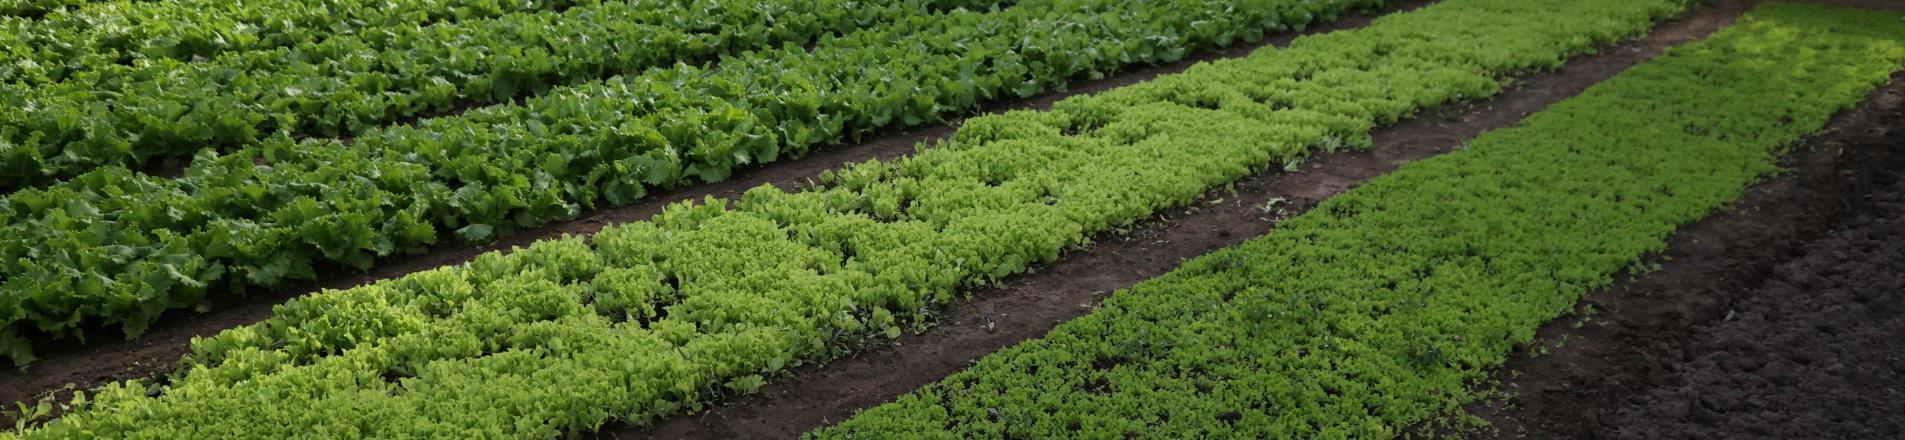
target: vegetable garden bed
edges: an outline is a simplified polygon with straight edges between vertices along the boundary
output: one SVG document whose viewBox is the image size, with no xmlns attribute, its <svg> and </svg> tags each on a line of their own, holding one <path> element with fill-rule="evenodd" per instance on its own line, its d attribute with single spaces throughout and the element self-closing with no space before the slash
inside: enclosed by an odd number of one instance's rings
<svg viewBox="0 0 1905 440">
<path fill-rule="evenodd" d="M 1862 146 L 1897 138 L 1871 116 L 1879 104 L 1829 120 L 1905 70 L 1905 13 L 1765 4 L 1731 23 L 1754 0 L 1449 0 L 1134 83 L 939 126 L 990 103 L 1180 58 L 1383 4 L 1379 1 L 914 0 L 774 10 L 775 1 L 519 3 L 477 12 L 425 1 L 347 9 L 336 15 L 285 13 L 268 38 L 175 43 L 138 38 L 110 26 L 117 19 L 223 30 L 292 4 L 263 0 L 196 15 L 174 9 L 195 1 L 27 1 L 23 17 L 0 17 L 0 49 L 26 58 L 0 68 L 0 166 L 19 189 L 0 198 L 0 346 L 17 364 L 33 360 L 33 348 L 118 327 L 130 339 L 179 309 L 215 306 L 246 290 L 325 280 L 338 288 L 261 302 L 241 321 L 194 322 L 139 353 L 167 364 L 182 334 L 225 328 L 197 338 L 176 366 L 112 366 L 46 375 L 25 369 L 0 375 L 0 385 L 44 388 L 67 376 L 84 379 L 10 415 L 21 428 L 0 438 L 548 438 L 599 435 L 784 437 L 861 410 L 809 437 L 1390 437 L 1401 435 L 1895 435 L 1898 393 L 1858 393 L 1859 384 L 1891 383 L 1888 311 L 1898 307 L 1890 152 L 1860 150 L 1853 159 L 1823 159 L 1818 150 L 1800 150 L 1801 171 L 1843 164 L 1776 222 L 1815 225 L 1780 242 L 1774 231 L 1732 235 L 1801 257 L 1755 259 L 1744 267 L 1763 268 L 1715 301 L 1670 291 L 1663 297 L 1606 301 L 1697 311 L 1681 326 L 1637 321 L 1630 307 L 1571 349 L 1541 335 L 1571 334 L 1550 320 L 1606 295 L 1618 274 L 1646 280 L 1661 251 L 1715 259 L 1698 222 L 1777 170 L 1775 163 L 1809 132 L 1866 127 Z M 375 77 L 460 68 L 441 59 L 350 72 L 358 55 L 398 47 L 441 45 L 500 70 L 449 80 L 451 92 L 416 102 Z M 676 26 L 684 38 L 632 56 L 625 47 L 548 44 L 538 38 Z M 781 160 L 898 128 L 934 124 L 908 155 L 902 145 L 827 150 L 813 160 Z M 1487 408 L 1491 380 L 1537 386 L 1527 410 Z M 179 176 L 139 172 L 145 162 L 198 152 Z M 305 105 L 375 90 L 404 104 Z M 1872 195 L 1801 213 L 1808 202 L 1869 187 Z M 540 37 L 487 28 L 523 20 L 545 23 Z M 1768 410 L 1766 399 L 1816 401 L 1817 410 Z M 287 90 L 284 81 L 349 81 L 348 87 Z M 809 405 L 763 427 L 777 401 Z M 627 208 L 655 191 L 685 201 Z M 705 14 L 776 19 L 723 26 Z M 730 180 L 754 164 L 781 162 L 759 176 Z M 1803 391 L 1762 386 L 1769 380 L 1819 384 Z M 1864 314 L 1858 325 L 1834 325 L 1835 314 Z M 641 17 L 590 21 L 611 8 Z M 1779 417 L 1823 426 L 1792 432 Z M 1594 404 L 1594 412 L 1552 410 L 1558 405 Z M 1559 388 L 1537 380 L 1561 376 L 1578 382 Z M 401 265 L 391 256 L 438 250 Z M 469 35 L 498 45 L 460 48 Z M 100 371 L 131 372 L 99 386 Z M 832 394 L 788 399 L 788 389 Z"/>
</svg>

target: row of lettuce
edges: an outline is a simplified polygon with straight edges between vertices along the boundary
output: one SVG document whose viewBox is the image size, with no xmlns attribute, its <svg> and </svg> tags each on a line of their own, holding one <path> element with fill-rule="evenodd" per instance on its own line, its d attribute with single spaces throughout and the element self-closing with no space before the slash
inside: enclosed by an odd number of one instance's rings
<svg viewBox="0 0 1905 440">
<path fill-rule="evenodd" d="M 990 355 L 965 370 L 808 438 L 1390 438 L 1410 434 L 1403 430 L 1458 413 L 1478 396 L 1472 390 L 1517 347 L 1530 343 L 1538 326 L 1568 311 L 1587 290 L 1609 285 L 1614 275 L 1646 254 L 1663 250 L 1668 233 L 1738 199 L 1747 185 L 1774 169 L 1779 154 L 1803 135 L 1820 129 L 1836 110 L 1856 104 L 1905 63 L 1905 23 L 1898 14 L 1784 5 L 1762 7 L 1710 40 L 1679 47 L 1509 128 L 1485 134 L 1455 153 L 1407 165 L 1289 220 L 1264 237 L 1193 260 L 1171 273 L 1115 294 L 1088 316 L 1063 324 L 1045 336 Z"/>
<path fill-rule="evenodd" d="M 37 84 L 15 78 L 0 85 L 0 177 L 0 190 L 39 186 L 99 168 L 183 160 L 200 151 L 229 152 L 261 142 L 290 143 L 289 138 L 355 133 L 460 106 L 501 102 L 568 84 L 594 82 L 614 75 L 679 64 L 698 65 L 754 50 L 797 51 L 819 39 L 909 20 L 932 20 L 936 11 L 965 8 L 987 10 L 999 4 L 998 0 L 837 0 L 815 1 L 771 0 L 707 1 L 602 1 L 557 10 L 531 10 L 492 18 L 424 26 L 390 26 L 350 35 L 330 35 L 296 46 L 232 52 L 204 60 L 160 58 L 127 63 L 60 52 L 65 45 L 23 40 L 13 51 L 39 51 L 48 58 L 36 64 L 29 59 L 14 63 L 49 68 L 84 67 L 53 82 Z M 53 73 L 12 69 L 31 78 Z"/>
<path fill-rule="evenodd" d="M 37 18 L 0 17 L 0 54 L 8 54 L 8 65 L 0 65 L 0 82 L 51 83 L 98 68 L 162 60 L 201 60 L 225 53 L 301 46 L 344 35 L 357 35 L 378 44 L 405 34 L 402 29 L 444 22 L 492 18 L 514 13 L 562 9 L 578 4 L 600 4 L 602 0 L 538 0 L 516 1 L 472 0 L 411 0 L 389 1 L 363 0 L 256 0 L 237 2 L 226 0 L 176 0 L 166 1 L 118 0 L 53 11 Z"/>
<path fill-rule="evenodd" d="M 815 145 L 843 142 L 879 128 L 939 121 L 992 100 L 1061 88 L 1072 78 L 1102 75 L 1127 65 L 1173 61 L 1193 50 L 1259 39 L 1268 31 L 1296 27 L 1380 1 L 1224 0 L 1148 3 L 1107 0 L 1023 0 L 1006 9 L 908 15 L 840 37 L 823 38 L 813 49 L 796 47 L 750 52 L 724 59 L 716 69 L 682 66 L 555 90 L 524 103 L 490 107 L 361 134 L 348 146 L 335 140 L 271 141 L 223 155 L 202 153 L 180 178 L 157 178 L 119 168 L 103 169 L 47 188 L 22 190 L 0 199 L 0 279 L 0 348 L 18 362 L 29 361 L 31 345 L 89 326 L 119 326 L 132 337 L 167 310 L 204 305 L 208 292 L 236 292 L 314 277 L 317 264 L 365 269 L 382 256 L 424 250 L 446 235 L 478 243 L 520 228 L 573 218 L 584 210 L 632 203 L 652 189 L 724 180 L 734 168 L 805 153 Z"/>
<path fill-rule="evenodd" d="M 1385 17 L 1366 28 L 1298 39 L 1288 50 L 1269 49 L 1095 96 L 1069 98 L 1047 112 L 1021 111 L 970 119 L 950 138 L 899 160 L 867 162 L 824 174 L 818 186 L 797 192 L 759 186 L 735 200 L 674 204 L 651 220 L 610 227 L 591 237 L 545 241 L 513 252 L 484 254 L 467 265 L 437 269 L 346 290 L 328 290 L 280 305 L 273 318 L 196 341 L 181 370 L 164 382 L 122 381 L 83 398 L 80 410 L 23 433 L 27 438 L 126 437 L 551 438 L 618 420 L 635 423 L 694 409 L 719 396 L 752 392 L 778 372 L 848 353 L 866 341 L 929 325 L 932 312 L 968 290 L 1053 260 L 1063 251 L 1253 173 L 1297 160 L 1319 149 L 1365 145 L 1373 127 L 1445 103 L 1494 95 L 1512 72 L 1542 69 L 1639 33 L 1684 8 L 1674 0 L 1448 0 L 1424 9 Z"/>
</svg>

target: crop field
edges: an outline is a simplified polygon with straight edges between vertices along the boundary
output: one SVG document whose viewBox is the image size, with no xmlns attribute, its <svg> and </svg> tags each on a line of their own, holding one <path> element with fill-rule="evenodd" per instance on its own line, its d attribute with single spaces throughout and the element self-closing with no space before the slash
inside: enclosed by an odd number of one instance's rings
<svg viewBox="0 0 1905 440">
<path fill-rule="evenodd" d="M 1905 4 L 1882 0 L 816 0 L 0 0 L 0 340 L 0 439 L 567 438 L 1905 438 Z"/>
</svg>

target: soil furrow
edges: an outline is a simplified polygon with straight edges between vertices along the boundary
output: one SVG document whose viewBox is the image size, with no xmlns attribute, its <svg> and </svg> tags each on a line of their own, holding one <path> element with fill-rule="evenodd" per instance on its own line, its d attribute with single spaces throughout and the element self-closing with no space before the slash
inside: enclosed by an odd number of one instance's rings
<svg viewBox="0 0 1905 440">
<path fill-rule="evenodd" d="M 738 171 L 728 182 L 696 185 L 659 193 L 632 205 L 589 213 L 575 220 L 528 229 L 483 246 L 445 245 L 421 255 L 393 258 L 364 273 L 332 268 L 320 270 L 320 283 L 308 283 L 281 290 L 217 302 L 209 312 L 176 311 L 165 316 L 140 338 L 129 341 L 119 340 L 115 329 L 90 330 L 94 344 L 45 345 L 38 361 L 23 368 L 0 370 L 0 402 L 34 401 L 50 395 L 63 402 L 72 390 L 89 388 L 114 381 L 164 374 L 174 368 L 176 360 L 187 352 L 191 339 L 270 318 L 274 305 L 323 289 L 341 289 L 467 261 L 478 255 L 566 235 L 586 236 L 612 225 L 648 219 L 669 204 L 686 200 L 738 197 L 744 190 L 766 184 L 790 190 L 802 187 L 825 170 L 874 159 L 889 159 L 912 153 L 916 145 L 953 134 L 963 117 L 944 124 L 882 131 L 855 144 L 818 149 L 808 156 Z M 1023 109 L 1045 109 L 1065 97 L 1098 92 L 1184 70 L 1200 62 L 1242 56 L 1267 45 L 1285 45 L 1298 36 L 1363 26 L 1378 16 L 1391 12 L 1412 10 L 1431 4 L 1432 0 L 1408 0 L 1378 11 L 1352 14 L 1332 23 L 1316 25 L 1304 31 L 1281 33 L 1261 42 L 1199 54 L 1175 63 L 1134 69 L 1099 80 L 1074 80 L 1067 91 L 988 104 L 973 115 Z M 0 414 L 0 422 L 11 418 Z"/>
<path fill-rule="evenodd" d="M 1008 280 L 1000 287 L 974 292 L 971 300 L 951 308 L 936 327 L 831 363 L 800 369 L 763 387 L 758 394 L 738 398 L 704 412 L 665 419 L 653 428 L 612 427 L 596 434 L 600 438 L 789 438 L 851 416 L 855 411 L 887 401 L 943 377 L 1000 348 L 1042 335 L 1061 322 L 1087 313 L 1106 294 L 1169 271 L 1187 259 L 1248 240 L 1272 229 L 1278 220 L 1300 212 L 1326 198 L 1410 162 L 1450 151 L 1478 133 L 1510 124 L 1654 56 L 1670 45 L 1696 40 L 1733 22 L 1752 2 L 1734 1 L 1695 9 L 1686 16 L 1657 26 L 1648 36 L 1568 62 L 1559 71 L 1533 74 L 1492 99 L 1437 110 L 1374 132 L 1375 147 L 1366 152 L 1320 154 L 1301 165 L 1296 173 L 1268 172 L 1239 181 L 1232 190 L 1213 192 L 1193 207 L 1169 211 L 1124 234 L 1098 238 L 1094 247 L 1069 253 L 1054 264 Z"/>
<path fill-rule="evenodd" d="M 1812 138 L 1783 162 L 1788 172 L 1759 185 L 1731 209 L 1680 229 L 1664 254 L 1648 260 L 1649 271 L 1585 296 L 1576 315 L 1544 325 L 1535 344 L 1524 348 L 1496 374 L 1506 398 L 1469 408 L 1497 429 L 1476 437 L 1525 438 L 1900 438 L 1905 428 L 1905 326 L 1905 233 L 1905 92 L 1905 74 L 1899 74 L 1860 108 L 1841 114 L 1824 134 Z"/>
</svg>

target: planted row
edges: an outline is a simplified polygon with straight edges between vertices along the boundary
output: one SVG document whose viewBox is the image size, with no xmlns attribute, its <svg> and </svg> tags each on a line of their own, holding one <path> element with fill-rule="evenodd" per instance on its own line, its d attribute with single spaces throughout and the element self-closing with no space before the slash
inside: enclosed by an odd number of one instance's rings
<svg viewBox="0 0 1905 440">
<path fill-rule="evenodd" d="M 1476 395 L 1472 390 L 1516 348 L 1532 341 L 1537 327 L 1571 309 L 1584 292 L 1609 285 L 1617 272 L 1665 246 L 1668 233 L 1738 199 L 1747 185 L 1774 169 L 1779 153 L 1802 136 L 1822 128 L 1835 112 L 1859 102 L 1905 62 L 1905 23 L 1898 14 L 1784 5 L 1762 7 L 1707 41 L 1682 46 L 1528 118 L 1516 127 L 1486 133 L 1455 153 L 1406 165 L 1282 223 L 1268 235 L 1187 263 L 1171 273 L 1116 293 L 1091 314 L 1061 325 L 1043 337 L 994 353 L 965 370 L 808 438 L 1393 438 L 1445 416 L 1459 416 Z"/>
<path fill-rule="evenodd" d="M 751 392 L 780 370 L 845 354 L 869 337 L 892 337 L 930 323 L 930 313 L 968 287 L 990 283 L 1056 258 L 1063 250 L 1253 172 L 1348 139 L 1366 138 L 1371 126 L 1450 101 L 1489 95 L 1506 73 L 1541 68 L 1641 31 L 1680 9 L 1668 0 L 1449 0 L 1425 9 L 1381 19 L 1367 29 L 1298 40 L 1290 51 L 1267 50 L 1099 96 L 1067 99 L 1050 112 L 1014 112 L 968 120 L 951 139 L 897 161 L 865 163 L 827 174 L 814 189 L 791 193 L 763 185 L 735 200 L 673 205 L 652 220 L 608 228 L 593 237 L 547 241 L 506 254 L 488 253 L 469 263 L 346 290 L 325 291 L 280 306 L 272 319 L 196 341 L 183 370 L 164 385 L 135 381 L 108 386 L 75 412 L 25 434 L 31 439 L 67 436 L 269 438 L 303 434 L 336 437 L 550 438 L 620 420 L 638 423 L 687 410 L 722 395 Z"/>
<path fill-rule="evenodd" d="M 103 68 L 115 68 L 164 60 L 192 61 L 213 57 L 223 53 L 301 46 L 344 35 L 357 35 L 375 48 L 394 38 L 403 38 L 417 27 L 439 22 L 491 18 L 518 12 L 562 9 L 576 4 L 593 5 L 601 0 L 538 0 L 516 1 L 472 0 L 411 0 L 389 1 L 357 0 L 260 0 L 236 2 L 224 0 L 187 0 L 165 1 L 119 0 L 54 11 L 36 19 L 0 18 L 0 54 L 8 55 L 8 62 L 0 65 L 0 82 L 19 82 L 36 85 L 61 81 L 70 76 Z"/>
<path fill-rule="evenodd" d="M 42 185 L 98 168 L 182 160 L 200 151 L 229 152 L 267 139 L 356 133 L 431 112 L 451 111 L 458 105 L 505 102 L 514 97 L 659 66 L 705 63 L 745 51 L 811 44 L 818 39 L 903 20 L 926 20 L 937 10 L 960 8 L 988 9 L 999 0 L 830 0 L 824 1 L 742 0 L 604 1 L 556 11 L 523 12 L 486 19 L 425 26 L 393 26 L 351 35 L 334 35 L 309 44 L 227 53 L 208 60 L 151 59 L 125 65 L 73 59 L 91 69 L 49 84 L 0 83 L 0 190 Z"/>
<path fill-rule="evenodd" d="M 587 208 L 632 203 L 651 189 L 725 179 L 734 168 L 801 154 L 814 145 L 841 142 L 882 127 L 920 124 L 974 109 L 981 101 L 1062 87 L 1069 78 L 1101 75 L 1130 64 L 1172 61 L 1195 49 L 1260 38 L 1265 31 L 1299 25 L 1377 0 L 1304 1 L 1277 0 L 1135 3 L 1113 0 L 1027 0 L 1005 10 L 912 16 L 805 48 L 791 47 L 727 58 L 717 70 L 683 66 L 556 90 L 520 105 L 502 105 L 362 134 L 349 147 L 334 140 L 273 141 L 225 155 L 203 153 L 180 179 L 158 178 L 107 168 L 43 190 L 21 190 L 0 201 L 0 305 L 17 306 L 0 318 L 0 338 L 19 362 L 32 334 L 62 336 L 85 324 L 117 325 L 133 336 L 165 310 L 202 305 L 208 291 L 224 292 L 311 278 L 317 262 L 365 269 L 379 257 L 422 250 L 447 234 L 477 243 L 519 228 L 572 218 Z"/>
</svg>

